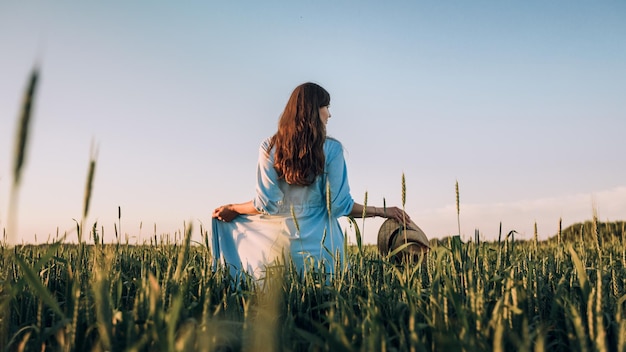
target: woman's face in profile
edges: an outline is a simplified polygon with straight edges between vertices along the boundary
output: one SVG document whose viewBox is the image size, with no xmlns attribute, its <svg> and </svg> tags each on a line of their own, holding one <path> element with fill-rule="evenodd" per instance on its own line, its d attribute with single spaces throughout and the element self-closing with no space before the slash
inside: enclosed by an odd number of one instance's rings
<svg viewBox="0 0 626 352">
<path fill-rule="evenodd" d="M 321 119 L 325 126 L 327 124 L 328 120 L 331 116 L 329 109 L 329 105 L 325 106 L 324 106 L 319 109 L 319 114 Z"/>
</svg>

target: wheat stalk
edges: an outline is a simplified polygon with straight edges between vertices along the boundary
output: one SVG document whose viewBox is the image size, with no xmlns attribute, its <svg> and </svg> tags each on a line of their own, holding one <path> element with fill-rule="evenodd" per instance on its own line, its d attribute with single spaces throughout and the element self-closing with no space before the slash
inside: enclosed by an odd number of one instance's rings
<svg viewBox="0 0 626 352">
<path fill-rule="evenodd" d="M 96 160 L 97 157 L 93 152 L 90 158 L 89 165 L 86 182 L 85 187 L 83 213 L 83 217 L 86 218 L 88 214 L 93 187 L 93 183 L 95 174 Z"/>
<path fill-rule="evenodd" d="M 294 222 L 296 229 L 298 236 L 300 232 L 300 229 L 298 221 L 296 216 L 295 211 L 293 204 L 290 205 L 290 210 L 292 218 Z"/>
<path fill-rule="evenodd" d="M 83 211 L 82 218 L 78 235 L 78 240 L 80 244 L 82 241 L 82 232 L 84 231 L 83 227 L 89 211 L 90 201 L 91 201 L 95 171 L 97 155 L 97 150 L 92 143 L 91 153 L 90 158 L 86 181 L 85 188 L 83 203 Z"/>
<path fill-rule="evenodd" d="M 29 79 L 29 83 L 23 98 L 21 114 L 19 120 L 15 148 L 13 174 L 14 179 L 13 186 L 17 187 L 20 182 L 24 164 L 26 159 L 27 146 L 28 142 L 28 137 L 31 123 L 33 106 L 39 74 L 39 70 L 36 66 L 32 71 Z"/>
<path fill-rule="evenodd" d="M 39 69 L 36 65 L 31 72 L 23 98 L 20 115 L 18 119 L 15 142 L 13 166 L 13 182 L 11 187 L 8 214 L 8 233 L 7 240 L 8 246 L 12 246 L 15 238 L 17 216 L 18 200 L 18 191 L 21 181 L 27 154 L 28 139 L 30 127 L 32 124 L 32 114 L 36 90 L 39 77 Z"/>
<path fill-rule="evenodd" d="M 456 180 L 455 186 L 456 200 L 457 220 L 458 229 L 458 233 L 459 237 L 461 235 L 460 218 L 460 200 L 459 187 L 458 180 Z"/>
<path fill-rule="evenodd" d="M 537 252 L 538 248 L 538 232 L 537 223 L 535 220 L 534 227 L 534 233 L 533 240 L 535 253 Z"/>
<path fill-rule="evenodd" d="M 401 200 L 403 212 L 405 211 L 406 197 L 406 186 L 405 175 L 403 171 L 401 181 L 401 188 L 402 186 L 401 193 Z M 406 226 L 406 220 L 403 214 L 403 227 L 404 239 L 404 243 L 407 243 Z"/>
<path fill-rule="evenodd" d="M 33 107 L 37 84 L 39 77 L 39 67 L 36 65 L 31 72 L 27 87 L 23 99 L 21 113 L 18 120 L 16 135 L 16 141 L 14 153 L 13 172 L 13 181 L 10 193 L 8 215 L 8 234 L 4 239 L 5 243 L 4 250 L 8 251 L 14 242 L 16 228 L 17 214 L 18 192 L 27 153 L 28 137 L 31 124 Z M 0 321 L 0 346 L 6 346 L 10 327 L 10 319 L 2 318 Z M 6 317 L 10 316 L 9 306 L 7 304 L 2 311 L 2 316 Z M 2 252 L 2 266 L 7 267 L 5 260 L 9 257 Z"/>
<path fill-rule="evenodd" d="M 386 200 L 383 196 L 383 212 L 385 219 L 387 216 L 386 208 L 387 210 L 386 201 Z"/>
</svg>

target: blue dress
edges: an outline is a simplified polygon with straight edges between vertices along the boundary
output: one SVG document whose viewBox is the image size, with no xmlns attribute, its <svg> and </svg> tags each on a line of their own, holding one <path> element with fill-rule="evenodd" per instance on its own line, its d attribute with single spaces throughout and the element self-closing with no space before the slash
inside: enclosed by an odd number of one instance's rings
<svg viewBox="0 0 626 352">
<path fill-rule="evenodd" d="M 344 237 L 338 221 L 339 217 L 348 215 L 352 209 L 354 201 L 350 193 L 346 166 L 341 143 L 335 139 L 327 138 L 324 144 L 325 162 L 325 171 L 309 186 L 291 185 L 279 178 L 274 167 L 274 149 L 269 150 L 269 137 L 260 145 L 257 173 L 256 195 L 252 201 L 260 215 L 240 215 L 230 222 L 225 222 L 212 218 L 212 249 L 216 262 L 221 261 L 231 268 L 231 273 L 238 274 L 244 271 L 258 280 L 264 277 L 266 266 L 281 262 L 284 255 L 292 259 L 297 269 L 301 271 L 322 261 L 328 272 L 332 272 L 336 259 L 343 261 L 343 247 Z"/>
</svg>

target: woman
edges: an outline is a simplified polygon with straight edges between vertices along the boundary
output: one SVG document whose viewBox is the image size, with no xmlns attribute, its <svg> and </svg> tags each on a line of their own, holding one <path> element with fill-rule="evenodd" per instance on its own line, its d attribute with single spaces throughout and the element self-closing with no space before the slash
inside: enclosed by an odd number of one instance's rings
<svg viewBox="0 0 626 352">
<path fill-rule="evenodd" d="M 326 125 L 331 115 L 329 111 L 330 95 L 325 89 L 314 83 L 304 83 L 293 91 L 280 118 L 277 133 L 261 143 L 258 161 L 256 195 L 252 200 L 244 203 L 223 205 L 214 210 L 212 223 L 214 254 L 238 272 L 245 271 L 257 279 L 263 278 L 266 265 L 271 265 L 285 254 L 292 259 L 297 269 L 301 271 L 312 265 L 324 264 L 331 273 L 336 260 L 343 260 L 343 234 L 338 221 L 340 216 L 367 217 L 380 216 L 410 222 L 409 216 L 399 207 L 382 208 L 355 203 L 350 193 L 342 145 L 336 140 L 326 136 Z"/>
</svg>

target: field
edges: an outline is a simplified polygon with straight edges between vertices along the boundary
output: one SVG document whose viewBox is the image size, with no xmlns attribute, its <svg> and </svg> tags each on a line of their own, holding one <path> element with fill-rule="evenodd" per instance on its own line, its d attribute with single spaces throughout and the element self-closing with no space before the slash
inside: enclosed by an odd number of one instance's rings
<svg viewBox="0 0 626 352">
<path fill-rule="evenodd" d="M 435 246 L 428 256 L 417 262 L 396 263 L 379 255 L 374 248 L 349 246 L 346 266 L 338 265 L 337 276 L 325 281 L 316 269 L 300 277 L 290 266 L 272 268 L 268 281 L 261 287 L 246 279 L 235 282 L 220 265 L 214 270 L 209 248 L 210 234 L 204 230 L 204 244 L 191 245 L 189 235 L 182 239 L 154 238 L 148 245 L 98 244 L 97 231 L 92 228 L 90 244 L 69 245 L 60 243 L 4 248 L 1 268 L 3 323 L 3 350 L 43 350 L 80 351 L 90 350 L 167 351 L 307 350 L 508 351 L 626 351 L 626 320 L 624 314 L 626 295 L 626 248 L 622 239 L 602 242 L 602 234 L 581 232 L 579 242 L 516 242 L 512 232 L 496 242 L 463 243 L 455 236 Z"/>
<path fill-rule="evenodd" d="M 497 242 L 481 242 L 479 236 L 463 244 L 458 236 L 435 242 L 427 256 L 399 262 L 379 254 L 375 248 L 362 245 L 357 231 L 357 246 L 345 245 L 345 263 L 323 263 L 335 266 L 335 277 L 324 276 L 325 268 L 320 265 L 300 275 L 290 264 L 268 268 L 267 280 L 261 285 L 246 278 L 235 279 L 210 255 L 210 234 L 201 227 L 202 243 L 191 243 L 192 228 L 186 229 L 183 238 L 155 237 L 145 244 L 114 243 L 105 245 L 99 236 L 105 229 L 85 228 L 96 161 L 93 155 L 89 163 L 82 220 L 77 223 L 78 245 L 59 242 L 11 247 L 17 196 L 25 157 L 31 110 L 39 70 L 35 69 L 30 77 L 18 126 L 8 227 L 0 244 L 0 351 L 205 351 L 314 350 L 353 351 L 626 351 L 626 241 L 623 221 L 618 227 L 598 223 L 596 219 L 574 231 L 560 233 L 551 241 L 515 241 L 515 232 L 500 235 Z M 459 212 L 459 191 L 456 185 L 457 217 Z M 403 177 L 402 206 L 406 202 Z"/>
</svg>

